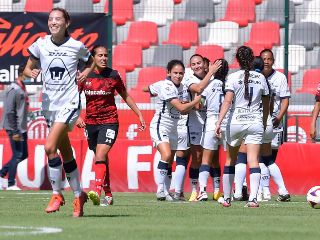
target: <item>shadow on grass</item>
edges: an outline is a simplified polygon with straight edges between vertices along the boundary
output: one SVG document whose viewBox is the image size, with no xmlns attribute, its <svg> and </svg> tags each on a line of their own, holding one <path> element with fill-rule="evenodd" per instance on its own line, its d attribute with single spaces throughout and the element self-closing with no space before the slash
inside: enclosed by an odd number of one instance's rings
<svg viewBox="0 0 320 240">
<path fill-rule="evenodd" d="M 134 215 L 120 214 L 121 215 L 117 214 L 108 214 L 110 215 L 104 214 L 88 214 L 90 215 L 85 215 L 82 217 L 91 217 L 104 218 L 108 218 L 123 217 L 134 217 Z"/>
</svg>

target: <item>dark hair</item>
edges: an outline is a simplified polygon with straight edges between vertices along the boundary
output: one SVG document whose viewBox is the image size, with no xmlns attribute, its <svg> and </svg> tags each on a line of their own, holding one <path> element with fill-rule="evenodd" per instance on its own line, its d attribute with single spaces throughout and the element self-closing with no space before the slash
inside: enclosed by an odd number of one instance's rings
<svg viewBox="0 0 320 240">
<path fill-rule="evenodd" d="M 91 53 L 91 55 L 94 57 L 96 53 L 96 49 L 101 48 L 105 48 L 107 51 L 107 47 L 106 47 L 102 45 L 96 45 L 92 48 Z"/>
<path fill-rule="evenodd" d="M 174 60 L 169 61 L 167 65 L 167 71 L 170 72 L 171 72 L 172 68 L 173 68 L 177 65 L 183 66 L 182 67 L 184 71 L 185 69 L 185 67 L 182 61 L 174 59 Z"/>
<path fill-rule="evenodd" d="M 208 58 L 204 57 L 203 56 L 203 61 L 209 65 L 210 61 Z"/>
<path fill-rule="evenodd" d="M 50 16 L 51 12 L 55 11 L 59 11 L 62 12 L 64 18 L 67 23 L 70 23 L 71 21 L 71 19 L 69 14 L 65 9 L 58 7 L 56 7 L 52 9 L 49 13 Z M 65 35 L 65 36 L 69 36 L 69 33 L 67 28 Z"/>
<path fill-rule="evenodd" d="M 229 70 L 228 62 L 224 59 L 216 59 L 214 62 L 218 61 L 220 60 L 221 62 L 221 66 L 214 75 L 214 78 L 217 79 L 221 80 L 223 83 L 222 89 L 224 93 L 225 91 L 225 80 Z"/>
<path fill-rule="evenodd" d="M 195 57 L 200 57 L 204 62 L 204 57 L 202 55 L 198 54 L 194 54 L 190 57 L 189 61 L 191 62 L 191 59 Z"/>
<path fill-rule="evenodd" d="M 27 61 L 25 59 L 19 66 L 17 72 L 18 72 L 18 76 L 22 76 L 23 74 L 23 72 L 26 66 Z"/>
<path fill-rule="evenodd" d="M 254 57 L 252 49 L 246 46 L 243 46 L 239 47 L 236 54 L 236 58 L 239 63 L 240 67 L 245 70 L 244 76 L 245 75 L 244 81 L 245 89 L 245 94 L 244 98 L 247 100 L 249 100 L 249 107 L 251 104 L 251 99 L 249 95 L 249 89 L 248 82 L 250 74 L 249 70 L 250 71 L 252 67 L 252 63 L 254 59 Z"/>
<path fill-rule="evenodd" d="M 272 56 L 273 61 L 274 60 L 274 56 L 272 50 L 270 49 L 263 49 L 260 53 L 260 57 L 261 57 L 263 53 L 269 52 Z"/>
<path fill-rule="evenodd" d="M 253 61 L 253 70 L 257 72 L 261 73 L 264 68 L 264 63 L 263 59 L 259 56 L 256 56 Z"/>
</svg>

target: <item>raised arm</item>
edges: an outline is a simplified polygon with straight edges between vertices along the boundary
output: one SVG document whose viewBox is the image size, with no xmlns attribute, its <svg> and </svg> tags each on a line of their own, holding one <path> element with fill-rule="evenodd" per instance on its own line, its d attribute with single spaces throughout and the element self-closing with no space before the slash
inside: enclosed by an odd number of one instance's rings
<svg viewBox="0 0 320 240">
<path fill-rule="evenodd" d="M 39 62 L 40 61 L 32 57 L 29 57 L 29 58 L 25 67 L 23 74 L 24 75 L 29 78 L 31 78 L 36 79 L 40 72 L 40 71 L 41 70 L 36 68 Z"/>
</svg>

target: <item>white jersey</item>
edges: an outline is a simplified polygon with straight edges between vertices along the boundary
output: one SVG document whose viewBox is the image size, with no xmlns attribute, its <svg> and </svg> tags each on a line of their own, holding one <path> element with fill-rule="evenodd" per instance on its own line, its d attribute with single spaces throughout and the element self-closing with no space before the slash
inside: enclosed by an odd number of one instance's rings
<svg viewBox="0 0 320 240">
<path fill-rule="evenodd" d="M 229 75 L 226 82 L 225 90 L 234 92 L 233 103 L 230 112 L 229 123 L 231 120 L 232 124 L 250 124 L 262 122 L 263 113 L 262 115 L 261 97 L 269 94 L 269 89 L 265 77 L 261 74 L 254 71 L 250 71 L 250 76 L 248 80 L 249 97 L 250 101 L 245 98 L 244 72 L 244 70 L 240 70 L 236 72 Z"/>
<path fill-rule="evenodd" d="M 80 42 L 70 37 L 62 44 L 58 46 L 53 43 L 51 39 L 51 35 L 47 35 L 46 37 L 40 38 L 29 47 L 28 50 L 32 57 L 40 61 L 43 84 L 42 107 L 43 110 L 55 111 L 67 108 L 80 108 L 80 98 L 76 78 L 77 69 L 79 61 L 80 60 L 87 62 L 90 56 L 89 50 Z"/>
<path fill-rule="evenodd" d="M 276 117 L 279 113 L 281 108 L 281 99 L 286 98 L 290 98 L 291 96 L 287 80 L 284 74 L 274 69 L 270 76 L 267 77 L 270 87 L 271 88 L 273 92 L 274 100 L 272 118 Z M 282 125 L 281 121 L 279 125 L 275 130 L 277 131 L 282 131 Z"/>
<path fill-rule="evenodd" d="M 159 81 L 149 86 L 149 90 L 151 94 L 156 95 L 158 98 L 156 104 L 155 114 L 151 122 L 151 126 L 153 124 L 161 125 L 160 124 L 165 126 L 172 127 L 173 125 L 177 126 L 178 122 L 181 118 L 181 113 L 169 102 L 173 99 L 179 99 L 179 92 L 181 97 L 183 92 L 183 87 L 182 83 L 178 88 L 171 80 L 166 79 L 166 80 Z"/>
<path fill-rule="evenodd" d="M 206 108 L 202 108 L 204 109 L 196 110 L 192 110 L 189 112 L 188 123 L 189 128 L 190 126 L 194 127 L 194 126 L 202 128 L 204 121 L 206 117 Z M 185 80 L 185 84 L 188 90 L 192 84 L 196 84 L 200 83 L 201 79 L 200 79 L 194 75 L 189 75 Z M 194 96 L 190 91 L 189 93 L 189 101 L 192 101 L 194 97 Z"/>
</svg>

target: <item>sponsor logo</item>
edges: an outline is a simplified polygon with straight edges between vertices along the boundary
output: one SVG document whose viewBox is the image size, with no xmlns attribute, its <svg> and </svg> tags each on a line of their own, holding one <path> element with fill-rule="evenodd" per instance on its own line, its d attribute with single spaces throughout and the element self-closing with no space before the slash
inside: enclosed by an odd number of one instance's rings
<svg viewBox="0 0 320 240">
<path fill-rule="evenodd" d="M 238 115 L 237 117 L 236 115 L 236 120 L 241 121 L 253 121 L 257 118 L 253 115 Z"/>
<path fill-rule="evenodd" d="M 85 95 L 110 95 L 111 93 L 112 92 L 108 92 L 103 90 L 86 90 L 84 91 Z"/>
</svg>

